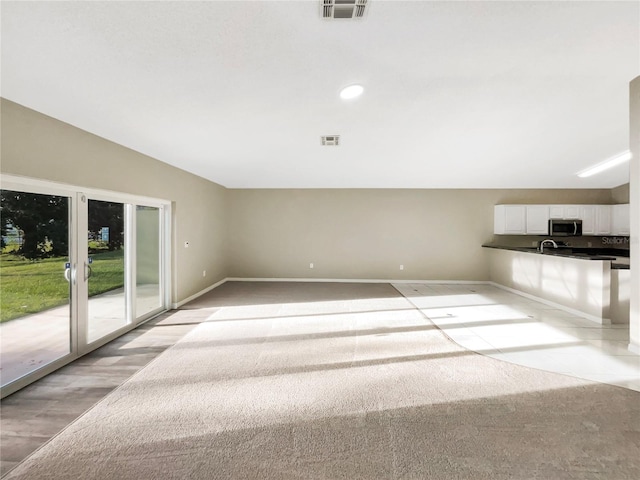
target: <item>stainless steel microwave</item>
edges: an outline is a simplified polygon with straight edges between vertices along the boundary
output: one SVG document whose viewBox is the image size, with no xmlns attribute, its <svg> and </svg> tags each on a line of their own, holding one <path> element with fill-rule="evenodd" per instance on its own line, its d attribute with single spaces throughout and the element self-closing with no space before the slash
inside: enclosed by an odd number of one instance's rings
<svg viewBox="0 0 640 480">
<path fill-rule="evenodd" d="M 582 220 L 578 219 L 550 219 L 549 222 L 549 236 L 582 236 Z"/>
</svg>

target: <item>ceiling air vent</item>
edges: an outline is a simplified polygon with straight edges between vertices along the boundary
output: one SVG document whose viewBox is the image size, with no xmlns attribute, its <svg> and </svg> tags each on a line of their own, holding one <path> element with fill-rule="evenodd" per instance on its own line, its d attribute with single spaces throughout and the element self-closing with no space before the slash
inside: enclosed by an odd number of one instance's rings
<svg viewBox="0 0 640 480">
<path fill-rule="evenodd" d="M 321 0 L 322 13 L 323 18 L 334 19 L 344 18 L 348 19 L 357 18 L 361 18 L 364 16 L 365 10 L 368 0 Z"/>
<path fill-rule="evenodd" d="M 321 138 L 323 147 L 324 146 L 339 146 L 339 142 L 340 136 L 338 135 L 332 135 L 330 136 L 322 136 Z"/>
</svg>

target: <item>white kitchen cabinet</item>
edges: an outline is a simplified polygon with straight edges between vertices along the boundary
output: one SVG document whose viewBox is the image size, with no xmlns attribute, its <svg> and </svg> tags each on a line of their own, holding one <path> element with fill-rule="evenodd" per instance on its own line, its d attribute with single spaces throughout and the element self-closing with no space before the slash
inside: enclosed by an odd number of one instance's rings
<svg viewBox="0 0 640 480">
<path fill-rule="evenodd" d="M 582 231 L 583 235 L 595 235 L 596 229 L 596 205 L 581 205 L 578 218 L 582 219 Z"/>
<path fill-rule="evenodd" d="M 499 234 L 522 235 L 526 234 L 526 205 L 496 205 L 494 208 L 494 234 Z"/>
<path fill-rule="evenodd" d="M 549 219 L 576 219 L 580 218 L 580 205 L 549 205 Z"/>
<path fill-rule="evenodd" d="M 612 206 L 611 229 L 611 233 L 614 235 L 630 235 L 630 208 L 629 204 L 621 204 Z"/>
<path fill-rule="evenodd" d="M 528 205 L 526 208 L 526 234 L 533 235 L 548 235 L 549 231 L 548 223 L 549 217 L 549 206 L 545 205 Z"/>
<path fill-rule="evenodd" d="M 612 210 L 611 205 L 596 205 L 596 222 L 595 235 L 607 235 L 611 234 L 611 214 Z"/>
<path fill-rule="evenodd" d="M 523 235 L 549 235 L 548 224 L 549 219 L 582 219 L 582 235 L 629 235 L 629 205 L 614 205 L 496 205 L 494 212 L 494 234 Z"/>
<path fill-rule="evenodd" d="M 569 206 L 565 206 L 565 219 L 577 219 L 579 218 L 580 206 L 578 205 L 567 205 Z"/>
<path fill-rule="evenodd" d="M 560 205 L 550 205 L 549 208 L 549 215 L 551 219 L 563 219 L 564 217 L 564 206 Z"/>
<path fill-rule="evenodd" d="M 582 220 L 582 231 L 583 235 L 611 235 L 611 214 L 612 210 L 611 205 L 585 205 L 580 208 L 580 217 Z"/>
</svg>

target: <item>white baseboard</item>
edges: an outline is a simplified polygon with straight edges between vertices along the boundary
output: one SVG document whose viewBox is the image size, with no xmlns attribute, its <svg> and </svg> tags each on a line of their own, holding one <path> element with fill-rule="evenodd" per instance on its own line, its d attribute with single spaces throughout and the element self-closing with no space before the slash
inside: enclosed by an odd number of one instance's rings
<svg viewBox="0 0 640 480">
<path fill-rule="evenodd" d="M 203 295 L 229 281 L 246 282 L 288 282 L 347 283 L 402 283 L 445 284 L 487 284 L 487 281 L 442 280 L 402 280 L 380 279 L 349 279 L 303 278 L 260 278 L 238 277 L 226 277 L 218 282 L 178 302 L 171 304 L 171 308 L 175 310 L 187 303 Z"/>
<path fill-rule="evenodd" d="M 630 342 L 628 346 L 628 350 L 633 353 L 640 355 L 640 344 L 637 344 Z"/>
<path fill-rule="evenodd" d="M 262 282 L 291 282 L 344 283 L 387 283 L 391 284 L 395 283 L 400 284 L 418 283 L 427 284 L 487 284 L 487 281 L 467 280 L 414 280 L 392 279 L 354 279 L 332 278 L 259 278 L 237 277 L 227 277 L 227 281 Z"/>
<path fill-rule="evenodd" d="M 175 310 L 179 308 L 183 305 L 199 297 L 212 290 L 225 283 L 230 279 L 224 278 L 218 282 L 180 301 L 176 303 L 171 303 L 171 308 Z"/>
<path fill-rule="evenodd" d="M 575 309 L 505 286 L 492 281 L 464 280 L 405 280 L 383 279 L 344 279 L 336 278 L 332 279 L 324 278 L 265 278 L 233 277 L 226 277 L 218 282 L 185 299 L 171 305 L 172 309 L 176 309 L 189 302 L 197 298 L 229 281 L 246 282 L 282 282 L 353 283 L 371 283 L 408 284 L 412 283 L 425 284 L 461 284 L 492 285 L 496 287 L 524 297 L 553 307 L 587 319 L 601 325 L 607 325 L 611 324 L 610 319 L 597 317 Z M 632 352 L 640 354 L 640 345 L 630 343 L 628 349 Z"/>
<path fill-rule="evenodd" d="M 494 286 L 529 299 L 534 300 L 539 302 L 581 317 L 602 325 L 611 325 L 611 320 L 607 318 L 602 318 L 592 315 L 586 313 L 540 297 L 508 287 L 492 281 L 487 282 L 487 283 Z"/>
<path fill-rule="evenodd" d="M 487 281 L 469 280 L 389 280 L 388 283 L 405 284 L 415 283 L 426 284 L 437 284 L 460 285 L 470 285 L 468 284 L 477 285 L 484 285 L 488 283 Z"/>
</svg>

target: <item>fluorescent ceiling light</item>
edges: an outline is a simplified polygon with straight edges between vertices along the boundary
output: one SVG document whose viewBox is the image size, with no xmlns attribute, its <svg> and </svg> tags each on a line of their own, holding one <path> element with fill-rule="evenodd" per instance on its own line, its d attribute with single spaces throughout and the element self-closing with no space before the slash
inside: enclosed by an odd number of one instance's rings
<svg viewBox="0 0 640 480">
<path fill-rule="evenodd" d="M 583 178 L 588 177 L 594 175 L 630 160 L 632 155 L 630 151 L 628 150 L 591 167 L 577 174 L 578 176 Z"/>
<path fill-rule="evenodd" d="M 348 86 L 342 89 L 340 93 L 340 97 L 345 100 L 355 98 L 359 96 L 363 93 L 364 89 L 361 85 L 354 85 Z"/>
</svg>

